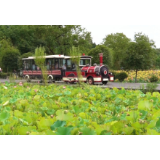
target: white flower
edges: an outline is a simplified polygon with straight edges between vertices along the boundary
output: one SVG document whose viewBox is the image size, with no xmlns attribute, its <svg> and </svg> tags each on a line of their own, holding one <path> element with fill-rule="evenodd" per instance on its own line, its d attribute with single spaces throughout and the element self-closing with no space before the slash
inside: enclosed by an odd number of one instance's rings
<svg viewBox="0 0 160 160">
<path fill-rule="evenodd" d="M 2 86 L 6 89 L 8 88 L 6 86 Z"/>
<path fill-rule="evenodd" d="M 8 104 L 9 102 L 10 101 L 6 101 L 3 105 L 4 106 Z"/>
</svg>

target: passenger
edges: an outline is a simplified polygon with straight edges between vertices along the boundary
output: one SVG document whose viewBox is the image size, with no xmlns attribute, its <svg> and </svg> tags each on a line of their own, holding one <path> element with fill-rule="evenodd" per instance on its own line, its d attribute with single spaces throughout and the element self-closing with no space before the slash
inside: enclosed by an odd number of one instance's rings
<svg viewBox="0 0 160 160">
<path fill-rule="evenodd" d="M 57 70 L 58 66 L 58 62 L 56 62 L 55 67 Z"/>
<path fill-rule="evenodd" d="M 33 64 L 32 67 L 33 70 L 35 70 L 35 64 Z"/>
<path fill-rule="evenodd" d="M 66 70 L 66 64 L 67 63 L 63 64 L 62 69 L 65 70 Z"/>
<path fill-rule="evenodd" d="M 47 70 L 49 70 L 50 69 L 49 62 L 47 64 Z"/>
</svg>

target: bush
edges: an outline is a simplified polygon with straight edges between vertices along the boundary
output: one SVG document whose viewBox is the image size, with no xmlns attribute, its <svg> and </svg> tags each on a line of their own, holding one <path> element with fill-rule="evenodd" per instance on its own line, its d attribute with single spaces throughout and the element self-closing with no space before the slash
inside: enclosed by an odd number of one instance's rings
<svg viewBox="0 0 160 160">
<path fill-rule="evenodd" d="M 150 79 L 149 77 L 150 82 L 157 82 L 159 80 L 157 76 L 156 75 L 152 75 Z"/>
<path fill-rule="evenodd" d="M 116 77 L 120 82 L 124 81 L 124 79 L 128 77 L 128 74 L 125 72 L 119 72 L 121 73 L 116 73 Z"/>
<path fill-rule="evenodd" d="M 147 83 L 146 88 L 147 91 L 152 93 L 153 92 L 154 92 L 158 85 L 155 83 Z"/>
<path fill-rule="evenodd" d="M 0 78 L 5 78 L 6 79 L 8 75 L 7 73 L 2 73 L 4 72 L 0 73 Z"/>
</svg>

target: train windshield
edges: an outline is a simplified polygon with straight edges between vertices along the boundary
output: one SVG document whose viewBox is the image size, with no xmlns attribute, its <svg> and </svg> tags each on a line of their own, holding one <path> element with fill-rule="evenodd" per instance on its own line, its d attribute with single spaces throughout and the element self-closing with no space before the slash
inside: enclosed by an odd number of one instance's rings
<svg viewBox="0 0 160 160">
<path fill-rule="evenodd" d="M 88 64 L 91 65 L 91 59 L 80 59 L 80 66 L 84 66 Z"/>
</svg>

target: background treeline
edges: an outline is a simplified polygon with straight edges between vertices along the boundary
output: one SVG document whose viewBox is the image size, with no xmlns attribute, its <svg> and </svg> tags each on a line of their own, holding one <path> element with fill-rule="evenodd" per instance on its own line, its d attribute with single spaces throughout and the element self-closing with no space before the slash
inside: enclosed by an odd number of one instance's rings
<svg viewBox="0 0 160 160">
<path fill-rule="evenodd" d="M 4 72 L 9 72 L 14 70 L 18 70 L 21 66 L 21 60 L 22 58 L 34 55 L 35 49 L 40 46 L 44 46 L 47 55 L 60 54 L 69 55 L 69 51 L 72 46 L 79 47 L 80 52 L 89 55 L 93 56 L 92 63 L 96 63 L 99 64 L 99 60 L 98 53 L 102 52 L 104 55 L 104 64 L 108 65 L 112 69 L 129 69 L 140 70 L 138 69 L 160 68 L 160 49 L 157 49 L 155 45 L 153 40 L 150 40 L 148 36 L 141 33 L 136 33 L 134 36 L 134 41 L 132 41 L 128 38 L 122 33 L 109 34 L 104 38 L 101 44 L 97 45 L 92 41 L 91 32 L 88 32 L 83 28 L 79 25 L 32 25 L 22 25 L 18 26 L 10 25 L 4 25 L 0 27 L 0 66 Z"/>
</svg>

